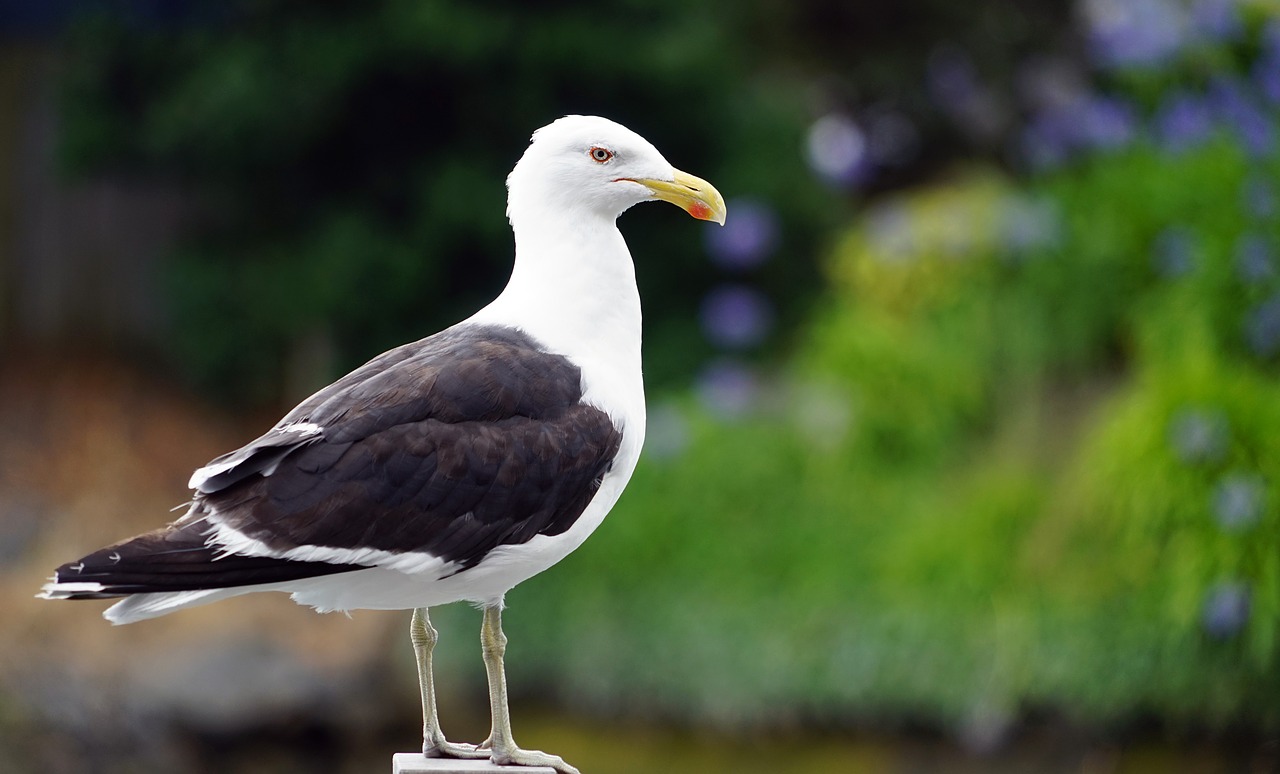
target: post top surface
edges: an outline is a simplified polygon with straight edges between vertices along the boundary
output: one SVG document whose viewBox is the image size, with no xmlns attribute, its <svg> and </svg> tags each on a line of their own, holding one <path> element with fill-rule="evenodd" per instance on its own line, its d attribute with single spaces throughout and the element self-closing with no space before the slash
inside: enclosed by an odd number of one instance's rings
<svg viewBox="0 0 1280 774">
<path fill-rule="evenodd" d="M 499 766 L 488 760 L 469 760 L 442 758 L 427 758 L 420 753 L 395 753 L 393 757 L 393 774 L 557 774 L 552 768 L 540 766 L 528 767 Z"/>
</svg>

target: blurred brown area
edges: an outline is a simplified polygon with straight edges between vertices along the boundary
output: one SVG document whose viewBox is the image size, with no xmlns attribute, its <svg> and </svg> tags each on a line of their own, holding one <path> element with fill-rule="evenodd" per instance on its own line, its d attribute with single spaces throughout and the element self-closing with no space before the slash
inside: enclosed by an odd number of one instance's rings
<svg viewBox="0 0 1280 774">
<path fill-rule="evenodd" d="M 88 637 L 86 629 L 109 626 L 93 617 L 106 603 L 52 604 L 33 597 L 52 568 L 85 552 L 163 523 L 183 496 L 190 470 L 253 433 L 253 419 L 230 419 L 133 367 L 94 358 L 54 359 L 20 356 L 7 358 L 0 373 L 0 589 L 0 751 L 0 769 L 8 772 L 78 770 L 70 761 L 94 759 L 118 745 L 133 746 L 132 754 L 111 752 L 106 759 L 148 770 L 182 761 L 192 750 L 172 746 L 172 734 L 182 729 L 228 734 L 271 722 L 340 724 L 349 735 L 373 734 L 390 719 L 414 718 L 414 683 L 406 645 L 400 649 L 405 619 L 396 614 L 362 612 L 357 626 L 341 616 L 317 616 L 277 595 L 257 595 Z M 60 736 L 60 744 L 36 743 L 32 734 Z M 68 761 L 47 759 L 61 751 Z"/>
</svg>

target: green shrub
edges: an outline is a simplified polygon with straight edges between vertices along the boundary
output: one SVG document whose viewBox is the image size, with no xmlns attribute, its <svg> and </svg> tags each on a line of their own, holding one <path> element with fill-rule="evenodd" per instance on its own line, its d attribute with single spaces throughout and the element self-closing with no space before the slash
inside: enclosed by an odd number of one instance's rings
<svg viewBox="0 0 1280 774">
<path fill-rule="evenodd" d="M 593 541 L 550 574 L 511 593 L 513 624 L 541 629 L 523 641 L 542 677 L 585 705 L 675 714 L 734 725 L 820 715 L 831 722 L 925 720 L 969 734 L 998 733 L 1028 708 L 1049 708 L 1090 726 L 1153 718 L 1176 727 L 1280 728 L 1274 696 L 1280 688 L 1280 515 L 1274 481 L 1280 480 L 1280 398 L 1275 363 L 1249 336 L 1250 314 L 1275 291 L 1275 280 L 1240 272 L 1237 244 L 1256 227 L 1241 213 L 1240 192 L 1253 172 L 1237 147 L 1221 141 L 1173 158 L 1142 145 L 1044 175 L 1021 187 L 982 172 L 901 197 L 868 214 L 840 242 L 830 263 L 831 289 L 793 363 L 769 378 L 756 414 L 734 420 L 711 414 L 694 402 L 676 404 L 687 423 L 688 447 L 675 457 L 643 461 L 627 494 Z M 1162 252 L 1170 229 L 1192 235 L 1190 258 L 1174 261 Z M 1022 215 L 1041 218 L 1037 239 L 1015 239 Z"/>
<path fill-rule="evenodd" d="M 310 375 L 324 381 L 384 350 L 455 323 L 492 299 L 508 278 L 513 245 L 505 217 L 505 178 L 535 129 L 566 113 L 597 113 L 619 120 L 652 140 L 674 164 L 713 181 L 730 198 L 751 197 L 768 202 L 780 221 L 778 251 L 793 258 L 761 266 L 752 277 L 770 288 L 782 323 L 792 326 L 817 285 L 817 229 L 833 217 L 831 194 L 814 185 L 800 155 L 806 115 L 789 80 L 756 74 L 751 44 L 719 22 L 719 3 L 695 8 L 677 2 L 533 5 L 520 2 L 401 2 L 314 4 L 279 1 L 197 4 L 189 20 L 164 27 L 101 15 L 84 20 L 68 40 L 63 161 L 80 174 L 103 170 L 179 179 L 200 203 L 201 216 L 170 266 L 171 352 L 186 374 L 204 389 L 257 401 L 276 399 L 289 354 L 302 340 L 326 339 L 335 354 L 330 372 Z M 706 225 L 642 207 L 623 221 L 646 301 L 647 371 L 653 384 L 686 383 L 695 366 L 713 351 L 695 329 L 697 305 L 719 276 L 699 244 Z"/>
</svg>

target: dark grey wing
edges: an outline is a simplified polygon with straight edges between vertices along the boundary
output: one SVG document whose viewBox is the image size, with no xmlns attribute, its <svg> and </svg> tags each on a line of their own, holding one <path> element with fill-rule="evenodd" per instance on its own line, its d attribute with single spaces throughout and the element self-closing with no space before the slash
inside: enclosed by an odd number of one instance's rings
<svg viewBox="0 0 1280 774">
<path fill-rule="evenodd" d="M 415 357 L 420 360 L 428 353 L 445 353 L 451 348 L 443 340 L 448 332 L 410 343 L 381 354 L 339 380 L 317 392 L 294 409 L 264 435 L 240 448 L 217 457 L 195 472 L 189 485 L 198 492 L 206 493 L 219 491 L 255 474 L 269 473 L 282 458 L 298 447 L 316 440 L 316 433 L 310 431 L 309 417 L 319 412 L 329 419 L 343 405 L 353 387 L 368 383 L 375 383 L 388 372 L 394 371 L 402 377 L 412 378 Z M 387 395 L 382 399 L 390 400 L 393 396 Z M 328 403 L 329 411 L 323 410 Z"/>
<path fill-rule="evenodd" d="M 394 359 L 370 363 L 300 405 L 267 435 L 234 454 L 239 462 L 207 479 L 229 483 L 197 494 L 196 511 L 280 553 L 303 546 L 428 553 L 467 568 L 496 548 L 566 531 L 588 506 L 618 451 L 622 434 L 605 412 L 580 402 L 582 390 L 580 370 L 564 357 L 542 352 L 529 337 L 508 328 L 455 329 L 392 352 Z"/>
</svg>

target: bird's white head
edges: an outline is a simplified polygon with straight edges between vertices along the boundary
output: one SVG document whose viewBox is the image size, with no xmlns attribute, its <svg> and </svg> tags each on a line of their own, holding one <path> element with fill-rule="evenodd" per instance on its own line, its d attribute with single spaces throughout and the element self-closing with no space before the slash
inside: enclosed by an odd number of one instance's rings
<svg viewBox="0 0 1280 774">
<path fill-rule="evenodd" d="M 508 215 L 514 226 L 519 218 L 538 218 L 550 209 L 594 214 L 612 221 L 632 205 L 656 198 L 676 204 L 696 218 L 725 223 L 725 201 L 714 187 L 702 179 L 674 168 L 651 143 L 631 130 L 603 117 L 570 115 L 559 119 L 535 132 L 527 150 L 508 177 Z"/>
</svg>

